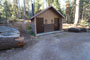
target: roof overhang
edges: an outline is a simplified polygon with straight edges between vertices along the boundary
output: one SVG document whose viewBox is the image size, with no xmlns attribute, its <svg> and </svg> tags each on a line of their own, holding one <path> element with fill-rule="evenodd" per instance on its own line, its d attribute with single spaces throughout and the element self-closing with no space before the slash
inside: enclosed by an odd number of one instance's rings
<svg viewBox="0 0 90 60">
<path fill-rule="evenodd" d="M 63 19 L 64 17 L 65 16 L 58 11 L 52 6 L 49 7 L 44 10 L 43 10 L 31 17 L 31 20 L 35 18 L 37 16 L 49 9 L 53 9 L 56 13 L 58 13 Z"/>
</svg>

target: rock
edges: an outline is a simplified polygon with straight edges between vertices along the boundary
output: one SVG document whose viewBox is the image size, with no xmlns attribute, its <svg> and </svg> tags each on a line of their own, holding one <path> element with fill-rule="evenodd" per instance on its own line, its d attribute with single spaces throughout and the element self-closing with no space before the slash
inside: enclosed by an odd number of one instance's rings
<svg viewBox="0 0 90 60">
<path fill-rule="evenodd" d="M 80 32 L 87 32 L 87 29 L 85 28 L 80 28 Z"/>
<path fill-rule="evenodd" d="M 69 27 L 68 32 L 79 32 L 81 31 L 77 28 L 70 28 Z"/>
</svg>

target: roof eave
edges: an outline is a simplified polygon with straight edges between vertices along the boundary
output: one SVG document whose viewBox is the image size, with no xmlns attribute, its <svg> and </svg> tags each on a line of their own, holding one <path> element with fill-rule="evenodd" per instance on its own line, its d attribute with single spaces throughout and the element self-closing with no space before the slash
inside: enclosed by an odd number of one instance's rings
<svg viewBox="0 0 90 60">
<path fill-rule="evenodd" d="M 35 17 L 47 10 L 47 9 L 52 8 L 61 16 L 63 17 L 61 18 L 65 18 L 64 15 L 63 15 L 52 6 L 51 6 L 46 9 L 38 13 L 31 17 L 31 20 Z"/>
</svg>

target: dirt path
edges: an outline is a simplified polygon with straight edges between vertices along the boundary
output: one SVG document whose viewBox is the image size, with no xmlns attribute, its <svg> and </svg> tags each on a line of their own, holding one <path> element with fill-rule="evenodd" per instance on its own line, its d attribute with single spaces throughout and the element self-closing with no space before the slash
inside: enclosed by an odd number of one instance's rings
<svg viewBox="0 0 90 60">
<path fill-rule="evenodd" d="M 27 45 L 23 48 L 14 49 L 5 51 L 0 51 L 0 60 L 90 60 L 90 33 L 72 33 L 62 32 L 64 33 L 60 33 L 48 35 L 39 37 L 36 39 L 35 40 L 32 44 L 32 46 L 30 43 L 32 40 L 29 41 L 30 38 L 28 38 L 26 42 L 27 42 Z"/>
</svg>

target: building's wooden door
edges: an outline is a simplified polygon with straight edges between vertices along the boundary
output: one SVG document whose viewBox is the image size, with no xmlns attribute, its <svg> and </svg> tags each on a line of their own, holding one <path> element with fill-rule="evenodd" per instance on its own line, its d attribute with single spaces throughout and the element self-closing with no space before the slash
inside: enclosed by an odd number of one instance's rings
<svg viewBox="0 0 90 60">
<path fill-rule="evenodd" d="M 36 18 L 36 21 L 37 33 L 41 33 L 44 32 L 44 25 L 43 18 Z"/>
<path fill-rule="evenodd" d="M 59 30 L 59 18 L 55 18 L 54 21 L 54 29 L 55 31 Z"/>
</svg>

